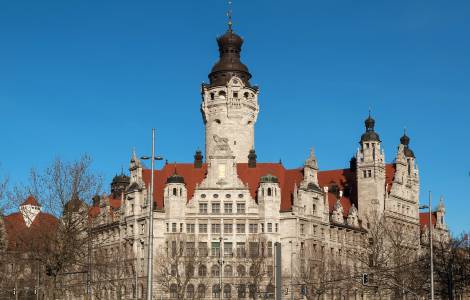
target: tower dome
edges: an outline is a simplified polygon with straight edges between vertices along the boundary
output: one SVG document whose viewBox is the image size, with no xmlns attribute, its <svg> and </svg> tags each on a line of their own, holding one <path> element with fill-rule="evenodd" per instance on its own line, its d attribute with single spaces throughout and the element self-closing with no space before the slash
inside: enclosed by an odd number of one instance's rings
<svg viewBox="0 0 470 300">
<path fill-rule="evenodd" d="M 167 184 L 173 183 L 177 183 L 184 184 L 184 177 L 180 175 L 177 174 L 175 169 L 175 173 L 167 178 Z"/>
<path fill-rule="evenodd" d="M 209 75 L 210 85 L 213 86 L 220 86 L 224 85 L 235 75 L 243 81 L 245 85 L 250 86 L 249 82 L 251 75 L 246 65 L 241 62 L 240 58 L 241 48 L 244 40 L 238 35 L 234 33 L 230 26 L 225 34 L 217 38 L 217 42 L 219 47 L 219 61 L 215 63 Z"/>
<path fill-rule="evenodd" d="M 380 142 L 380 138 L 378 134 L 376 133 L 374 129 L 375 125 L 375 121 L 371 116 L 369 112 L 369 115 L 367 119 L 366 119 L 364 123 L 365 125 L 366 131 L 361 137 L 361 142 L 374 141 Z"/>
<path fill-rule="evenodd" d="M 404 152 L 405 156 L 411 158 L 415 158 L 414 152 L 409 148 L 409 146 L 410 138 L 406 135 L 406 131 L 400 139 L 400 143 L 404 146 Z"/>
</svg>

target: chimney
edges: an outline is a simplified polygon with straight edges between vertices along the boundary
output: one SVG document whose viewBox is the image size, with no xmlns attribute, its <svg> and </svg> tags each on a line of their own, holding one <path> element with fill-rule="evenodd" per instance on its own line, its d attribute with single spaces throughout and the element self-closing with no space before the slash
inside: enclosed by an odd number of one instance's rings
<svg viewBox="0 0 470 300">
<path fill-rule="evenodd" d="M 194 156 L 194 167 L 196 168 L 200 168 L 202 167 L 203 157 L 203 156 L 200 150 L 197 150 Z"/>
<path fill-rule="evenodd" d="M 248 167 L 251 168 L 255 168 L 256 166 L 256 161 L 257 157 L 256 153 L 254 149 L 253 149 L 249 151 L 248 160 Z"/>
</svg>

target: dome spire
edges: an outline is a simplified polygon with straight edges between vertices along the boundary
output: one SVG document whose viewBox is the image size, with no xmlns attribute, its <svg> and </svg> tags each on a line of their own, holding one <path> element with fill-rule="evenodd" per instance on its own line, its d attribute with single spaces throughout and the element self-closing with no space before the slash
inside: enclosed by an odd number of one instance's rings
<svg viewBox="0 0 470 300">
<path fill-rule="evenodd" d="M 232 1 L 230 0 L 228 2 L 228 9 L 227 13 L 228 23 L 228 31 L 231 32 L 232 32 L 232 24 L 233 26 L 232 17 Z"/>
</svg>

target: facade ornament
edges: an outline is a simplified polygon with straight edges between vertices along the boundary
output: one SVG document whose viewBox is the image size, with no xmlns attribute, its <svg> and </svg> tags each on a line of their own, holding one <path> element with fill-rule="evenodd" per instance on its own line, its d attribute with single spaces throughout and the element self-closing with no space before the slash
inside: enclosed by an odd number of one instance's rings
<svg viewBox="0 0 470 300">
<path fill-rule="evenodd" d="M 332 220 L 334 223 L 343 224 L 344 222 L 343 211 L 343 207 L 340 201 L 340 199 L 336 199 L 338 200 L 336 201 L 332 215 Z"/>
<path fill-rule="evenodd" d="M 353 203 L 350 209 L 349 208 L 349 213 L 347 219 L 347 225 L 351 226 L 352 227 L 357 227 L 359 226 L 358 217 L 358 213 L 357 209 Z"/>
</svg>

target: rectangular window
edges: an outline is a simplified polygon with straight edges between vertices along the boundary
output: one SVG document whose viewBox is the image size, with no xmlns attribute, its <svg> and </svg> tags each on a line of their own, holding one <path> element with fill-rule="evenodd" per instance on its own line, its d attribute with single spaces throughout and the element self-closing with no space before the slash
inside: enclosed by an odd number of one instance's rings
<svg viewBox="0 0 470 300">
<path fill-rule="evenodd" d="M 306 233 L 304 231 L 304 224 L 300 224 L 300 233 L 302 234 Z"/>
<path fill-rule="evenodd" d="M 195 233 L 195 224 L 186 224 L 186 229 L 187 233 L 191 233 L 191 234 Z"/>
<path fill-rule="evenodd" d="M 363 170 L 363 177 L 366 178 L 367 178 L 367 174 L 366 170 Z"/>
<path fill-rule="evenodd" d="M 258 257 L 259 255 L 259 243 L 257 242 L 250 242 L 249 245 L 249 251 L 250 257 Z"/>
<path fill-rule="evenodd" d="M 208 229 L 208 224 L 199 224 L 199 233 L 207 233 Z"/>
<path fill-rule="evenodd" d="M 145 223 L 142 223 L 141 226 L 141 234 L 144 234 L 145 232 Z"/>
<path fill-rule="evenodd" d="M 246 213 L 245 212 L 245 203 L 237 203 L 237 213 L 242 214 Z"/>
<path fill-rule="evenodd" d="M 180 232 L 183 232 L 183 223 L 180 223 Z"/>
<path fill-rule="evenodd" d="M 224 206 L 224 213 L 227 214 L 232 214 L 232 203 L 225 203 Z"/>
<path fill-rule="evenodd" d="M 212 203 L 212 214 L 220 214 L 220 203 Z"/>
<path fill-rule="evenodd" d="M 214 233 L 221 233 L 221 225 L 219 224 L 212 224 L 211 227 L 211 232 Z"/>
<path fill-rule="evenodd" d="M 245 224 L 238 224 L 236 225 L 237 229 L 237 233 L 245 233 Z"/>
<path fill-rule="evenodd" d="M 238 242 L 237 245 L 237 250 L 236 248 L 237 254 L 236 252 L 237 256 L 237 257 L 244 258 L 246 255 L 245 243 L 241 242 Z"/>
<path fill-rule="evenodd" d="M 207 257 L 208 255 L 208 251 L 207 242 L 199 242 L 198 244 L 198 248 L 199 256 L 203 257 Z"/>
<path fill-rule="evenodd" d="M 368 177 L 372 177 L 372 171 L 370 170 L 368 170 Z"/>
<path fill-rule="evenodd" d="M 273 250 L 273 246 L 272 242 L 268 242 L 267 245 L 267 255 L 268 257 L 272 257 Z"/>
<path fill-rule="evenodd" d="M 173 233 L 177 232 L 177 223 L 172 223 L 172 231 Z"/>
<path fill-rule="evenodd" d="M 193 242 L 186 242 L 186 251 L 187 255 L 193 257 L 191 256 L 195 256 L 196 252 L 195 254 L 195 243 Z"/>
<path fill-rule="evenodd" d="M 233 249 L 232 242 L 224 242 L 224 256 L 227 256 L 232 257 L 233 255 Z"/>
<path fill-rule="evenodd" d="M 232 233 L 233 231 L 233 224 L 224 224 L 224 233 Z"/>
<path fill-rule="evenodd" d="M 199 213 L 203 214 L 207 214 L 208 210 L 207 205 L 207 203 L 200 203 L 199 206 Z"/>
<path fill-rule="evenodd" d="M 166 231 L 169 232 L 169 223 L 166 223 Z"/>
<path fill-rule="evenodd" d="M 261 225 L 261 232 L 264 233 L 265 225 L 264 223 L 259 224 Z"/>
<path fill-rule="evenodd" d="M 314 215 L 316 212 L 316 204 L 313 204 L 312 207 L 312 214 Z"/>
<path fill-rule="evenodd" d="M 249 233 L 257 233 L 258 229 L 258 225 L 256 224 L 249 224 Z"/>
<path fill-rule="evenodd" d="M 268 223 L 267 226 L 267 232 L 272 232 L 272 223 Z"/>
<path fill-rule="evenodd" d="M 279 228 L 279 224 L 277 223 L 275 223 L 275 232 L 277 233 Z"/>
<path fill-rule="evenodd" d="M 220 255 L 220 243 L 218 242 L 212 242 L 211 247 L 211 254 L 212 256 L 219 257 Z"/>
</svg>

